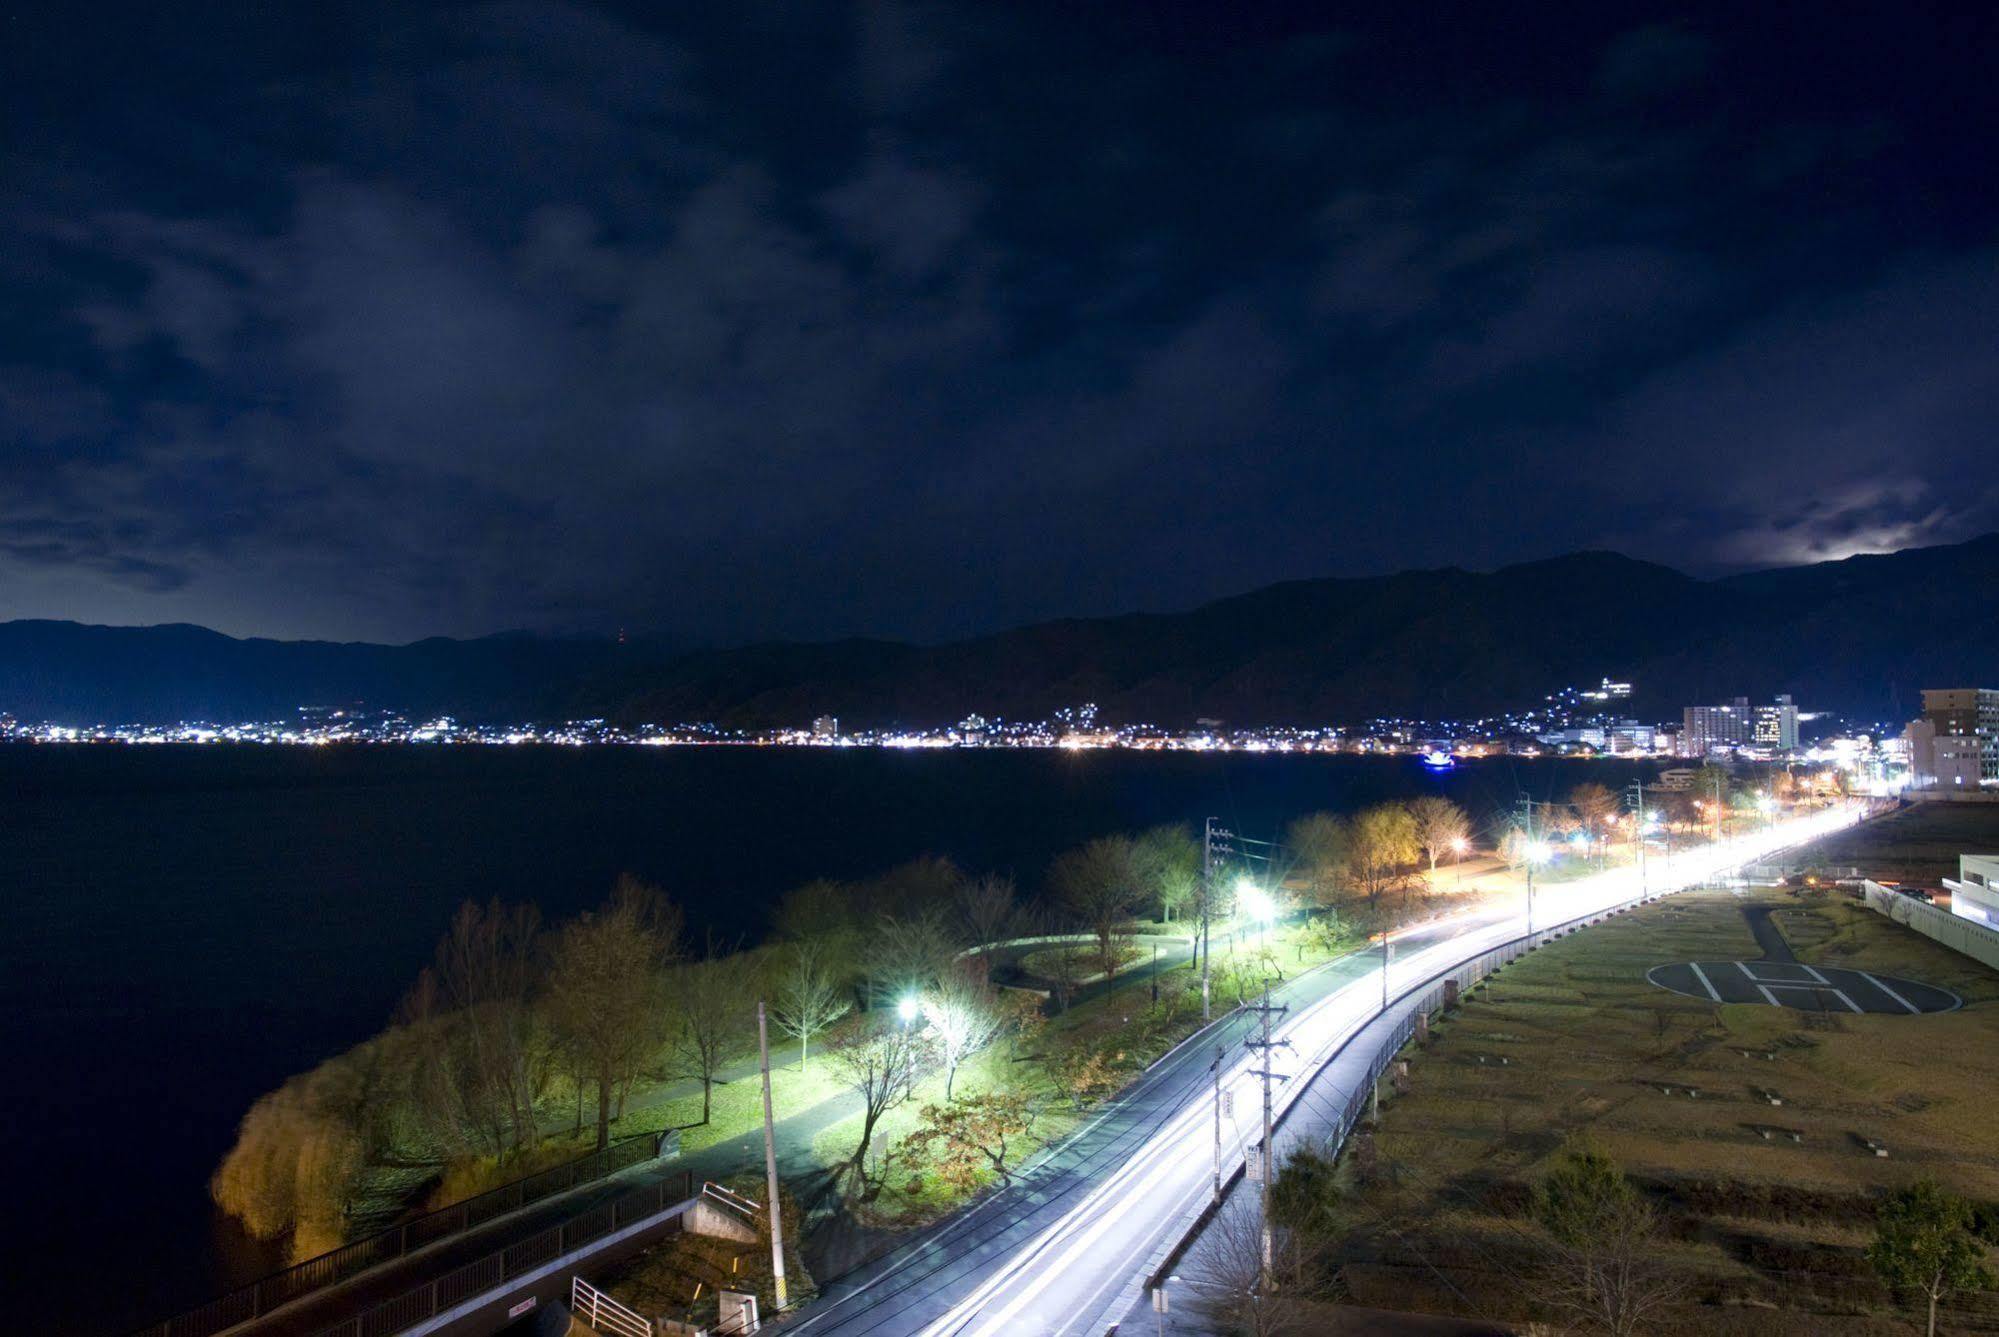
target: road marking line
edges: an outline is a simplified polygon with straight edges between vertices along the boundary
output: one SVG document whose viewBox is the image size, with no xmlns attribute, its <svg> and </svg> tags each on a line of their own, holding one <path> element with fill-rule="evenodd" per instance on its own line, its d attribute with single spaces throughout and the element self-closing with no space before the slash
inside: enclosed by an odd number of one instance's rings
<svg viewBox="0 0 1999 1337">
<path fill-rule="evenodd" d="M 1831 987 L 1832 982 L 1811 966 L 1800 963 L 1811 976 L 1821 984 Z"/>
<path fill-rule="evenodd" d="M 1835 987 L 1832 992 L 1855 1013 L 1863 1013 L 1864 1009 L 1860 1008 L 1847 994 Z"/>
<path fill-rule="evenodd" d="M 1898 992 L 1890 987 L 1882 980 L 1865 971 L 1857 971 L 1860 976 L 1882 992 L 1901 1005 L 1911 1014 L 1919 1014 L 1921 1010 Z"/>
<path fill-rule="evenodd" d="M 1767 986 L 1757 982 L 1756 986 L 1769 1005 L 1776 1007 L 1783 1006 Z"/>
<path fill-rule="evenodd" d="M 1709 994 L 1711 999 L 1718 1003 L 1723 1001 L 1720 995 L 1701 968 L 1699 962 L 1689 962 L 1690 966 L 1695 976 Z"/>
</svg>

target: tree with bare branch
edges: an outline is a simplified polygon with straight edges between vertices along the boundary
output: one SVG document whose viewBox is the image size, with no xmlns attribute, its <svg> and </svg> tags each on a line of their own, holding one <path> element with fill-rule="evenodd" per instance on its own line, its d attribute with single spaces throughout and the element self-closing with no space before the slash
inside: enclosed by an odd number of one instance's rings
<svg viewBox="0 0 1999 1337">
<path fill-rule="evenodd" d="M 1438 862 L 1441 857 L 1460 851 L 1469 840 L 1471 827 L 1468 817 L 1458 805 L 1441 796 L 1427 795 L 1411 801 L 1408 807 L 1415 824 L 1418 844 L 1428 861 L 1431 882 L 1434 887 Z"/>
<path fill-rule="evenodd" d="M 703 1090 L 702 1125 L 709 1123 L 712 1113 L 712 1089 L 718 1070 L 727 1057 L 745 1043 L 753 1020 L 758 983 L 743 957 L 720 953 L 711 939 L 701 959 L 685 961 L 669 972 L 667 994 L 673 1010 L 673 1052 L 687 1074 L 699 1079 Z"/>
<path fill-rule="evenodd" d="M 496 900 L 483 907 L 469 901 L 462 905 L 439 944 L 434 965 L 423 972 L 401 1011 L 422 1054 L 418 1067 L 423 1107 L 437 1112 L 448 1135 L 495 1155 L 504 1156 L 537 1141 L 536 1104 L 549 1077 L 548 1046 L 532 1002 L 542 969 L 540 917 L 533 905 L 505 906 Z"/>
<path fill-rule="evenodd" d="M 1578 827 L 1584 834 L 1592 851 L 1598 851 L 1620 808 L 1619 798 L 1609 788 L 1597 782 L 1589 781 L 1577 785 L 1569 792 L 1568 801 L 1577 821 Z"/>
<path fill-rule="evenodd" d="M 1270 1267 L 1265 1265 L 1263 1231 L 1254 1194 L 1233 1193 L 1201 1232 L 1182 1265 L 1198 1307 L 1219 1331 L 1248 1334 L 1252 1337 L 1278 1337 L 1314 1331 L 1310 1297 L 1298 1254 L 1287 1239 L 1274 1240 Z"/>
<path fill-rule="evenodd" d="M 942 906 L 927 908 L 904 917 L 885 918 L 871 930 L 862 951 L 871 1007 L 884 997 L 896 999 L 918 994 L 953 964 L 958 950 L 957 939 L 947 926 Z"/>
<path fill-rule="evenodd" d="M 889 1016 L 866 1016 L 829 1046 L 829 1061 L 838 1079 L 862 1099 L 860 1140 L 847 1165 L 848 1173 L 866 1185 L 866 1159 L 879 1123 L 887 1113 L 910 1099 L 918 1082 L 931 1068 L 931 1045 L 918 1029 Z"/>
<path fill-rule="evenodd" d="M 1096 939 L 1099 964 L 1106 977 L 1115 979 L 1130 937 L 1132 913 L 1142 898 L 1139 863 L 1135 843 L 1123 836 L 1100 837 L 1058 857 L 1051 871 L 1051 881 L 1062 904 Z"/>
<path fill-rule="evenodd" d="M 987 1047 L 1002 1034 L 1008 1019 L 991 987 L 961 965 L 947 972 L 921 996 L 922 1013 L 929 1037 L 946 1072 L 945 1103 L 951 1103 L 956 1072 L 965 1060 Z"/>
<path fill-rule="evenodd" d="M 852 1000 L 849 990 L 840 982 L 825 948 L 815 940 L 804 940 L 790 944 L 779 969 L 773 1018 L 782 1031 L 799 1041 L 801 1058 L 800 1071 L 804 1072 L 809 1059 L 809 1040 L 829 1029 L 851 1010 Z"/>
<path fill-rule="evenodd" d="M 975 953 L 983 955 L 991 946 L 1014 934 L 1022 915 L 1018 893 L 1011 878 L 989 874 L 976 878 L 968 878 L 961 883 L 954 899 L 959 922 Z"/>
<path fill-rule="evenodd" d="M 542 1005 L 556 1042 L 574 1071 L 593 1080 L 597 1094 L 596 1141 L 599 1150 L 608 1145 L 612 1090 L 627 1091 L 641 1068 L 665 1041 L 662 970 L 680 949 L 682 913 L 656 889 L 629 877 L 621 880 L 611 900 L 598 911 L 588 912 L 565 924 L 555 937 Z"/>
</svg>

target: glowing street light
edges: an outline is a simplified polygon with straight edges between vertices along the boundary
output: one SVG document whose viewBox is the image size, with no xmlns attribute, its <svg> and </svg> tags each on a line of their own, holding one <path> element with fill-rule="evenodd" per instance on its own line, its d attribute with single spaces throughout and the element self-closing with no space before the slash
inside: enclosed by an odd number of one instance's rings
<svg viewBox="0 0 1999 1337">
<path fill-rule="evenodd" d="M 1536 866 L 1547 862 L 1552 856 L 1552 849 L 1545 841 L 1531 840 L 1526 845 L 1524 851 L 1527 863 L 1527 920 L 1528 934 L 1532 934 L 1534 930 L 1534 871 Z"/>
<path fill-rule="evenodd" d="M 1269 926 L 1277 916 L 1277 906 L 1273 897 L 1252 879 L 1246 876 L 1238 879 L 1236 889 L 1240 912 L 1248 918 L 1260 924 L 1266 937 Z"/>
<path fill-rule="evenodd" d="M 1250 878 L 1242 877 L 1237 881 L 1236 889 L 1242 912 L 1249 918 L 1267 923 L 1275 918 L 1276 910 L 1274 902 L 1267 892 Z"/>
<path fill-rule="evenodd" d="M 912 994 L 901 999 L 897 1006 L 898 1014 L 906 1029 L 921 1013 L 922 1007 L 919 999 Z"/>
<path fill-rule="evenodd" d="M 1451 842 L 1455 857 L 1454 862 L 1455 881 L 1457 885 L 1462 886 L 1462 859 L 1464 855 L 1470 848 L 1470 841 L 1466 838 L 1461 836 L 1454 838 Z"/>
</svg>

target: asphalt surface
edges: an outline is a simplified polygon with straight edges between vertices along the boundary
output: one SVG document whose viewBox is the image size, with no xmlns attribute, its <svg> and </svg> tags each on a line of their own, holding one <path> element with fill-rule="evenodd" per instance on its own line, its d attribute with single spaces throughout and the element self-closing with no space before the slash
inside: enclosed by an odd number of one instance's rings
<svg viewBox="0 0 1999 1337">
<path fill-rule="evenodd" d="M 1962 1003 L 1951 991 L 1927 984 L 1850 967 L 1816 966 L 1799 962 L 1772 915 L 1771 905 L 1744 905 L 1741 912 L 1764 955 L 1757 961 L 1707 961 L 1666 964 L 1648 970 L 1647 979 L 1658 987 L 1716 1003 L 1761 1004 L 1806 1011 L 1907 1015 L 1952 1011 Z"/>
<path fill-rule="evenodd" d="M 1229 1012 L 1154 1065 L 1139 1081 L 1104 1106 L 1084 1128 L 1005 1187 L 918 1241 L 824 1288 L 819 1301 L 786 1331 L 844 1335 L 912 1332 L 938 1320 L 980 1281 L 1083 1202 L 1110 1176 L 1155 1138 L 1162 1127 L 1191 1107 L 1205 1107 L 1213 1086 L 1210 1070 L 1218 1046 L 1236 1063 L 1258 1019 L 1255 1013 L 1239 1009 Z M 1272 991 L 1273 1005 L 1303 1008 L 1362 980 L 1379 979 L 1379 952 L 1368 950 L 1284 981 Z M 1421 928 L 1401 939 L 1401 953 L 1464 933 L 1467 921 L 1450 921 Z M 1172 1224 L 1164 1217 L 1133 1226 L 1154 1240 Z M 1247 1101 L 1240 1104 L 1243 1119 L 1252 1113 Z M 1016 1331 L 1042 1331 L 1030 1323 Z M 1211 1163 L 1204 1147 L 1201 1164 Z"/>
<path fill-rule="evenodd" d="M 1142 1332 L 1155 1318 L 1144 1310 L 1143 1282 L 1195 1223 L 1212 1194 L 1215 1141 L 1212 1063 L 1222 1049 L 1222 1083 L 1233 1109 L 1222 1129 L 1220 1157 L 1225 1175 L 1232 1174 L 1257 1132 L 1258 1063 L 1242 1049 L 1255 1015 L 1238 1011 L 1171 1054 L 1072 1138 L 1009 1186 L 878 1263 L 827 1287 L 820 1301 L 786 1328 L 816 1334 L 1098 1334 L 1119 1321 Z M 1274 1025 L 1296 1049 L 1275 1051 L 1272 1067 L 1291 1080 L 1278 1084 L 1283 1107 L 1312 1103 L 1328 1118 L 1336 1118 L 1363 1082 L 1382 1046 L 1364 1042 L 1370 1027 L 1402 1024 L 1397 1008 L 1382 1009 L 1381 956 L 1368 951 L 1288 981 L 1273 992 L 1273 1002 L 1287 1009 Z M 1388 986 L 1404 1012 L 1429 991 L 1435 979 L 1519 938 L 1527 925 L 1508 907 L 1400 934 Z M 1844 822 L 1827 817 L 1731 843 L 1728 849 L 1681 855 L 1672 885 L 1688 885 Z M 1543 888 L 1539 916 L 1542 927 L 1629 900 L 1639 889 L 1632 869 Z M 1660 891 L 1667 877 L 1655 868 L 1650 886 Z"/>
</svg>

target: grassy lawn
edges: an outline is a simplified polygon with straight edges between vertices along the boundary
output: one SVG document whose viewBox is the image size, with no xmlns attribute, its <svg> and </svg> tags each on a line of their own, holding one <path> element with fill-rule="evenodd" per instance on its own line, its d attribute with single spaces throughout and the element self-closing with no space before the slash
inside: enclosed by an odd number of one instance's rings
<svg viewBox="0 0 1999 1337">
<path fill-rule="evenodd" d="M 1796 856 L 1803 862 L 1858 868 L 1862 875 L 1888 881 L 1909 881 L 1933 884 L 1943 876 L 1956 877 L 1959 854 L 1999 851 L 1999 804 L 1933 802 L 1915 804 L 1827 836 Z"/>
<path fill-rule="evenodd" d="M 1623 1164 L 1667 1216 L 1664 1251 L 1689 1287 L 1660 1332 L 1863 1333 L 1907 1330 L 1859 1253 L 1871 1234 L 1872 1198 L 1926 1175 L 1973 1199 L 1999 1200 L 1999 1122 L 1985 1116 L 1999 1094 L 1989 1056 L 1999 1052 L 1999 975 L 1857 906 L 1770 890 L 1751 894 L 1781 908 L 1778 920 L 1802 958 L 1938 983 L 1967 999 L 1962 1011 L 1928 1016 L 1846 1015 L 1824 1018 L 1759 1005 L 1718 1005 L 1655 988 L 1643 976 L 1657 963 L 1760 957 L 1733 895 L 1688 892 L 1563 939 L 1508 967 L 1435 1028 L 1429 1048 L 1412 1054 L 1412 1090 L 1385 1100 L 1376 1144 L 1384 1173 L 1364 1187 L 1346 1162 L 1355 1232 L 1340 1246 L 1355 1303 L 1532 1318 L 1530 1301 L 1515 1281 L 1480 1266 L 1478 1242 L 1514 1238 L 1525 1195 L 1570 1134 L 1584 1133 Z M 1999 1324 L 1999 1297 L 1976 1297 L 1952 1311 L 1952 1330 Z M 1759 1137 L 1758 1124 L 1800 1130 L 1802 1142 Z M 1861 1137 L 1886 1144 L 1889 1158 L 1872 1156 Z M 1759 1094 L 1767 1088 L 1783 1100 L 1773 1108 Z"/>
</svg>

